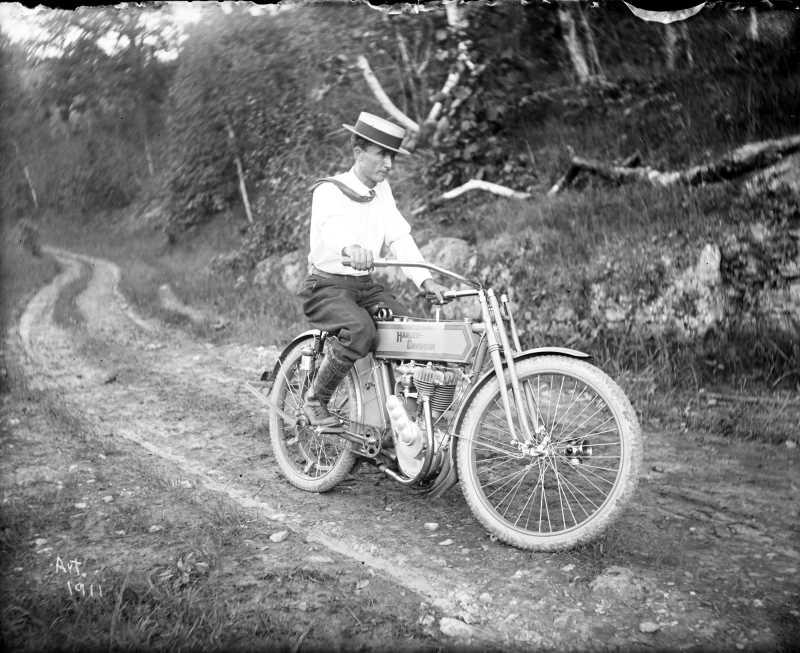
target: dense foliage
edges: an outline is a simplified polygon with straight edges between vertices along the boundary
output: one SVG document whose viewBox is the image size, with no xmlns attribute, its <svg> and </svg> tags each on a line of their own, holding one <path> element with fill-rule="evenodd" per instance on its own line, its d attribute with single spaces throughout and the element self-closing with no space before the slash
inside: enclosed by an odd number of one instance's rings
<svg viewBox="0 0 800 653">
<path fill-rule="evenodd" d="M 23 215 L 35 208 L 30 186 L 34 188 L 40 209 L 91 211 L 127 206 L 157 173 L 157 138 L 161 124 L 161 109 L 171 77 L 172 64 L 155 56 L 172 43 L 169 29 L 154 27 L 146 18 L 153 10 L 126 12 L 112 7 L 94 8 L 83 7 L 71 12 L 56 11 L 46 16 L 38 42 L 29 43 L 27 52 L 19 45 L 7 43 L 2 49 L 4 58 L 3 77 L 13 90 L 3 97 L 3 120 L 8 136 L 2 145 L 15 153 L 6 160 L 13 162 L 2 179 L 10 194 L 4 194 L 4 208 L 13 215 Z"/>
<path fill-rule="evenodd" d="M 372 15 L 363 11 L 343 12 L 321 7 L 309 11 L 279 10 L 273 15 L 253 17 L 242 8 L 227 14 L 210 7 L 215 16 L 190 32 L 172 90 L 168 121 L 169 161 L 168 186 L 170 205 L 170 232 L 176 236 L 185 228 L 205 221 L 220 211 L 243 206 L 235 161 L 238 156 L 255 218 L 247 237 L 255 256 L 288 245 L 295 247 L 305 236 L 304 214 L 308 188 L 315 178 L 338 170 L 345 136 L 340 123 L 352 121 L 361 99 L 351 93 L 347 69 L 346 45 L 361 39 Z M 360 26 L 351 19 L 358 14 L 364 19 Z"/>
</svg>

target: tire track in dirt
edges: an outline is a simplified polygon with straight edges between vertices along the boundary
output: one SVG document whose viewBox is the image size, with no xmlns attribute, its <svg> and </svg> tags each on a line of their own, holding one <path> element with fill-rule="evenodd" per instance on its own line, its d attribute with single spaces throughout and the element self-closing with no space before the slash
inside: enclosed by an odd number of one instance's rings
<svg viewBox="0 0 800 653">
<path fill-rule="evenodd" d="M 214 397 L 211 403 L 228 404 L 239 416 L 252 417 L 253 413 L 242 408 L 253 400 L 241 391 L 242 378 L 233 376 L 236 370 L 215 368 L 213 375 L 204 371 L 212 362 L 220 366 L 221 360 L 209 361 L 208 348 L 189 343 L 179 350 L 170 336 L 166 350 L 147 351 L 150 329 L 144 335 L 130 325 L 141 327 L 143 321 L 134 319 L 119 307 L 115 297 L 118 274 L 114 265 L 98 260 L 53 249 L 52 253 L 64 266 L 64 272 L 30 302 L 20 322 L 20 337 L 28 363 L 51 390 L 56 390 L 62 401 L 86 412 L 85 418 L 99 431 L 121 436 L 172 463 L 207 489 L 225 494 L 245 509 L 254 510 L 263 518 L 279 521 L 307 539 L 374 569 L 435 604 L 439 609 L 453 611 L 452 598 L 438 588 L 452 587 L 449 583 L 408 567 L 398 566 L 398 560 L 376 554 L 377 546 L 364 544 L 343 529 L 336 529 L 332 535 L 318 528 L 318 521 L 301 517 L 313 503 L 311 514 L 320 514 L 326 499 L 313 495 L 301 495 L 288 512 L 284 506 L 292 505 L 294 489 L 270 488 L 269 493 L 278 499 L 277 503 L 257 499 L 253 493 L 259 476 L 263 487 L 263 473 L 252 479 L 252 484 L 230 481 L 244 453 L 236 447 L 208 447 L 214 435 L 224 432 L 225 424 L 212 424 L 208 417 L 180 416 L 180 428 L 175 428 L 175 405 L 163 400 L 167 395 L 179 404 L 186 390 L 196 395 Z M 145 347 L 144 351 L 134 352 L 147 371 L 131 385 L 104 383 L 109 374 L 108 367 L 91 364 L 76 353 L 71 334 L 54 323 L 53 312 L 59 292 L 80 276 L 81 265 L 90 265 L 93 272 L 86 290 L 78 296 L 77 304 L 87 319 L 87 329 L 93 337 L 114 340 L 125 347 Z M 500 633 L 484 632 L 485 639 L 497 642 Z M 192 387 L 174 391 L 188 379 L 193 379 Z M 124 353 L 111 364 L 130 363 Z M 189 436 L 179 446 L 175 433 Z M 472 637 L 481 637 L 480 629 L 475 629 Z M 280 483 L 276 473 L 270 483 Z M 230 464 L 225 458 L 233 458 L 236 464 Z M 215 406 L 219 412 L 225 406 Z"/>
<path fill-rule="evenodd" d="M 119 269 L 108 261 L 51 249 L 66 268 L 61 275 L 32 299 L 19 322 L 20 337 L 29 365 L 44 384 L 81 412 L 100 430 L 124 437 L 166 460 L 210 490 L 224 494 L 262 518 L 281 522 L 306 538 L 372 568 L 434 604 L 445 613 L 479 625 L 470 632 L 476 639 L 511 645 L 593 648 L 614 645 L 647 645 L 653 640 L 636 629 L 641 616 L 618 597 L 605 597 L 601 614 L 592 603 L 586 580 L 598 573 L 578 555 L 531 554 L 492 542 L 472 518 L 457 490 L 435 501 L 413 494 L 369 468 L 357 472 L 354 478 L 327 495 L 311 495 L 291 488 L 277 475 L 267 445 L 265 413 L 242 388 L 244 380 L 254 380 L 275 354 L 250 347 L 213 347 L 141 319 L 127 305 L 118 290 Z M 682 605 L 681 626 L 671 632 L 670 646 L 716 642 L 717 632 L 736 627 L 693 598 L 684 582 L 670 588 L 670 597 L 649 605 L 648 609 L 677 611 L 676 602 Z M 86 319 L 87 336 L 107 345 L 100 361 L 90 362 L 72 334 L 53 323 L 53 309 L 60 292 L 80 275 L 81 265 L 93 268 L 91 278 L 76 302 Z M 653 509 L 641 504 L 627 511 L 619 530 L 626 531 L 645 525 L 654 532 Z M 686 512 L 681 500 L 656 501 L 645 486 L 651 505 L 667 514 Z M 656 593 L 659 580 L 642 566 L 639 571 Z M 697 638 L 698 624 L 715 620 L 720 625 Z M 433 535 L 422 528 L 423 522 L 438 521 L 443 527 Z M 668 450 L 677 458 L 690 452 Z"/>
</svg>

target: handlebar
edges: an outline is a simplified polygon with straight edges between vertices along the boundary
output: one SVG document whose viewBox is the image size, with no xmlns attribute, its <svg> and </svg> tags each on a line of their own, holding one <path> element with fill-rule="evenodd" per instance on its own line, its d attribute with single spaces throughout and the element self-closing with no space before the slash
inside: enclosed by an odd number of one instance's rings
<svg viewBox="0 0 800 653">
<path fill-rule="evenodd" d="M 482 288 L 482 284 L 439 266 L 419 261 L 403 261 L 387 259 L 373 259 L 373 267 L 414 267 L 423 268 L 435 272 L 466 284 L 476 290 L 462 290 L 448 291 L 444 296 L 454 299 L 460 297 L 476 295 L 478 290 Z M 346 267 L 351 267 L 349 258 L 342 258 L 342 264 Z"/>
</svg>

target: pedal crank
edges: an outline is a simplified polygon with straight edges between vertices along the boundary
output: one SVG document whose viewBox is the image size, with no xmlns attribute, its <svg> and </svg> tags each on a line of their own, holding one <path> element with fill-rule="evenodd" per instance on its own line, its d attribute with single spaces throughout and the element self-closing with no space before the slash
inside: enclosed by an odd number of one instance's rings
<svg viewBox="0 0 800 653">
<path fill-rule="evenodd" d="M 346 421 L 342 421 L 338 426 L 322 426 L 312 427 L 304 415 L 291 415 L 282 410 L 276 405 L 260 390 L 245 382 L 243 387 L 269 409 L 279 415 L 287 424 L 297 428 L 311 429 L 319 436 L 341 437 L 357 446 L 353 450 L 355 454 L 369 458 L 376 458 L 381 451 L 382 438 L 381 433 L 377 428 L 369 425 Z"/>
<path fill-rule="evenodd" d="M 325 427 L 315 427 L 314 431 L 321 436 L 335 436 L 346 440 L 357 446 L 352 450 L 358 455 L 369 458 L 373 458 L 377 457 L 381 450 L 381 439 L 379 431 L 374 427 L 367 425 L 352 422 L 347 424 L 343 422 L 341 426 Z"/>
<path fill-rule="evenodd" d="M 306 424 L 300 424 L 306 426 L 313 429 L 317 434 L 322 436 L 327 435 L 343 435 L 345 431 L 344 424 L 337 425 L 331 426 L 320 426 L 312 427 Z"/>
</svg>

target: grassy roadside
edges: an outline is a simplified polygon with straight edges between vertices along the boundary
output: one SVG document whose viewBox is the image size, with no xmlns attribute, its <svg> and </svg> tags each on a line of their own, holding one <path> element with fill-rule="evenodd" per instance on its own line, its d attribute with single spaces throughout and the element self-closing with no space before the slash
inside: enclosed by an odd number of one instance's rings
<svg viewBox="0 0 800 653">
<path fill-rule="evenodd" d="M 0 572 L 0 638 L 6 650 L 234 650 L 363 649 L 434 650 L 440 646 L 432 632 L 421 625 L 419 599 L 356 565 L 290 532 L 285 541 L 273 542 L 269 537 L 284 527 L 202 488 L 195 479 L 178 475 L 171 467 L 121 439 L 95 429 L 54 394 L 33 389 L 20 365 L 4 353 L 4 369 L 0 411 L 0 553 L 5 564 Z M 4 332 L 33 293 L 52 278 L 59 268 L 51 258 L 32 256 L 5 239 L 2 284 Z M 74 298 L 81 288 L 76 281 L 62 305 L 62 326 L 74 328 Z"/>
<path fill-rule="evenodd" d="M 40 223 L 43 240 L 49 244 L 112 260 L 122 269 L 121 290 L 139 313 L 185 329 L 197 337 L 219 344 L 229 342 L 247 342 L 260 345 L 282 345 L 294 334 L 306 328 L 298 301 L 291 293 L 277 286 L 265 288 L 244 281 L 236 272 L 211 270 L 212 257 L 237 248 L 241 243 L 239 231 L 241 224 L 231 217 L 222 217 L 217 221 L 197 227 L 180 244 L 169 246 L 162 230 L 157 226 L 139 225 L 127 214 L 48 218 Z M 158 290 L 167 283 L 180 300 L 204 313 L 207 319 L 193 323 L 184 315 L 164 307 Z"/>
<path fill-rule="evenodd" d="M 3 291 L 0 295 L 0 315 L 4 328 L 10 323 L 23 300 L 28 298 L 55 276 L 59 269 L 58 262 L 46 255 L 33 255 L 30 250 L 22 247 L 19 242 L 19 231 L 6 224 L 0 224 L 0 279 Z"/>
</svg>

